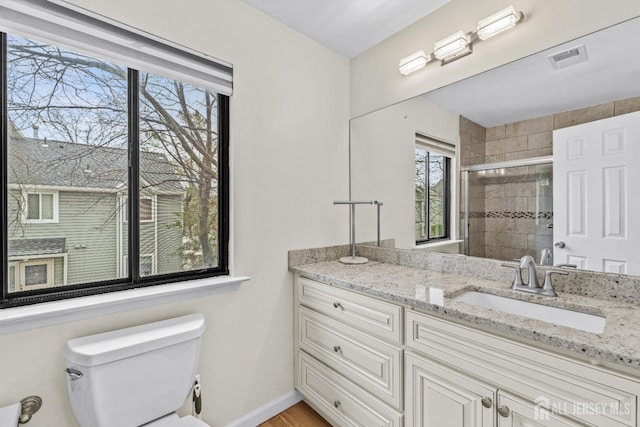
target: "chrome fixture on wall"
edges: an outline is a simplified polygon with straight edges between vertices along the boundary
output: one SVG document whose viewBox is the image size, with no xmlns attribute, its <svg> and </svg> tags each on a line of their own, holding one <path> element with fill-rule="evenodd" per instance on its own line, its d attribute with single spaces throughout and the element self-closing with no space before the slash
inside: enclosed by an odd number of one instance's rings
<svg viewBox="0 0 640 427">
<path fill-rule="evenodd" d="M 485 41 L 503 32 L 513 28 L 524 19 L 524 15 L 521 11 L 516 11 L 512 5 L 486 18 L 479 21 L 476 31 L 470 32 L 459 31 L 447 37 L 436 42 L 432 53 L 425 53 L 424 50 L 420 50 L 400 60 L 399 69 L 400 73 L 404 75 L 408 75 L 424 67 L 435 58 L 441 61 L 441 65 L 445 65 L 472 53 L 472 44 L 478 41 Z"/>
</svg>

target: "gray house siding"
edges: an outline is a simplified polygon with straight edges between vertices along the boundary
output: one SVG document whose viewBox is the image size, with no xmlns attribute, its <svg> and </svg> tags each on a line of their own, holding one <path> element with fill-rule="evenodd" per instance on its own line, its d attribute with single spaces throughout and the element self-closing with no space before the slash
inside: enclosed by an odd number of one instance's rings
<svg viewBox="0 0 640 427">
<path fill-rule="evenodd" d="M 158 274 L 182 271 L 183 258 L 182 253 L 182 197 L 175 195 L 163 195 L 158 197 L 157 225 L 158 229 Z"/>
<path fill-rule="evenodd" d="M 30 239 L 60 237 L 66 238 L 66 247 L 68 263 L 68 284 L 75 284 L 116 279 L 118 275 L 116 268 L 116 195 L 111 193 L 59 191 L 59 217 L 57 223 L 33 224 L 17 223 L 17 219 L 9 227 L 9 239 Z M 9 211 L 12 218 L 19 218 L 18 203 L 21 197 L 20 192 L 13 190 L 9 198 Z M 63 284 L 62 258 L 55 260 L 55 285 Z"/>
<path fill-rule="evenodd" d="M 167 274 L 182 271 L 182 228 L 181 224 L 182 206 L 182 195 L 157 195 L 155 206 L 155 222 L 141 222 L 140 227 L 140 256 L 153 255 L 155 270 L 154 274 Z M 128 256 L 128 225 L 126 221 L 122 227 L 122 251 L 123 259 Z"/>
</svg>

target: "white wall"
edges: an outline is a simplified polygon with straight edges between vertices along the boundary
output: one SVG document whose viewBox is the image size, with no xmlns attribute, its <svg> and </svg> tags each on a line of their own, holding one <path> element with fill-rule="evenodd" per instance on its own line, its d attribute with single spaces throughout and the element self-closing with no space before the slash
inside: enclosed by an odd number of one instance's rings
<svg viewBox="0 0 640 427">
<path fill-rule="evenodd" d="M 251 8 L 238 0 L 184 0 L 180 2 L 165 0 L 73 0 L 79 5 L 234 64 L 234 94 L 231 100 L 232 200 L 233 207 L 232 250 L 233 273 L 252 277 L 237 292 L 23 332 L 0 336 L 0 363 L 3 369 L 0 391 L 0 406 L 14 402 L 30 394 L 40 394 L 45 404 L 28 426 L 71 426 L 75 425 L 66 394 L 63 345 L 70 338 L 194 312 L 204 312 L 207 323 L 201 365 L 204 393 L 204 420 L 215 426 L 222 426 L 293 389 L 292 281 L 287 269 L 287 249 L 345 243 L 348 235 L 348 215 L 332 205 L 332 200 L 348 197 L 349 61 Z"/>
<path fill-rule="evenodd" d="M 507 2 L 503 0 L 452 0 L 446 5 L 355 58 L 351 62 L 351 117 L 355 117 L 409 98 L 531 54 L 633 17 L 640 15 L 640 2 L 636 0 L 617 0 L 613 2 L 598 0 L 514 0 Z M 525 13 L 525 21 L 513 31 L 485 42 L 475 44 L 473 54 L 443 67 L 436 62 L 428 64 L 425 69 L 404 78 L 398 71 L 399 59 L 420 49 L 431 51 L 435 42 L 459 30 L 474 31 L 478 21 L 504 8 L 510 4 Z"/>
<path fill-rule="evenodd" d="M 383 202 L 381 209 L 381 239 L 392 238 L 396 240 L 396 246 L 402 248 L 411 248 L 415 246 L 415 154 L 415 133 L 417 132 L 458 145 L 460 139 L 458 115 L 422 97 L 417 97 L 351 121 L 351 191 L 353 200 L 378 200 Z M 376 206 L 356 206 L 356 242 L 371 241 L 376 240 Z M 453 222 L 453 232 L 455 236 L 457 223 Z"/>
</svg>

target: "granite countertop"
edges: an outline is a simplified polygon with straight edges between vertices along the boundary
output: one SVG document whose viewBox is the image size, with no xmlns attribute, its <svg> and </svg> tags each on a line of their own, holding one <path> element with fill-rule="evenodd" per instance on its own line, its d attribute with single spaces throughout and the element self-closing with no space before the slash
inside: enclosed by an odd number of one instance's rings
<svg viewBox="0 0 640 427">
<path fill-rule="evenodd" d="M 601 364 L 611 367 L 619 367 L 640 377 L 640 316 L 638 306 L 614 301 L 559 292 L 556 298 L 510 290 L 510 284 L 455 274 L 451 274 L 374 261 L 361 265 L 344 265 L 337 261 L 329 261 L 304 265 L 290 266 L 290 270 L 306 277 L 392 301 L 423 312 L 431 312 L 510 337 L 536 342 L 588 360 L 595 364 Z M 489 309 L 451 299 L 465 292 L 474 290 L 602 316 L 607 318 L 603 333 L 597 334 Z"/>
</svg>

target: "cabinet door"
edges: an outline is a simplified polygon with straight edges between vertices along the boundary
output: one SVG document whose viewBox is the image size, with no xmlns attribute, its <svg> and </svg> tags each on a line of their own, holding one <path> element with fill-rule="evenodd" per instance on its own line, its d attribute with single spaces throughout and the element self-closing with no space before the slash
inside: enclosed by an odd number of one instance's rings
<svg viewBox="0 0 640 427">
<path fill-rule="evenodd" d="M 426 359 L 406 352 L 405 387 L 405 422 L 407 427 L 494 427 L 496 415 L 495 408 L 496 389 L 469 377 Z"/>
<path fill-rule="evenodd" d="M 500 391 L 498 397 L 497 411 L 499 415 L 498 418 L 498 427 L 583 427 L 586 425 L 571 420 L 560 415 L 555 414 L 536 404 L 526 401 L 504 392 Z"/>
</svg>

